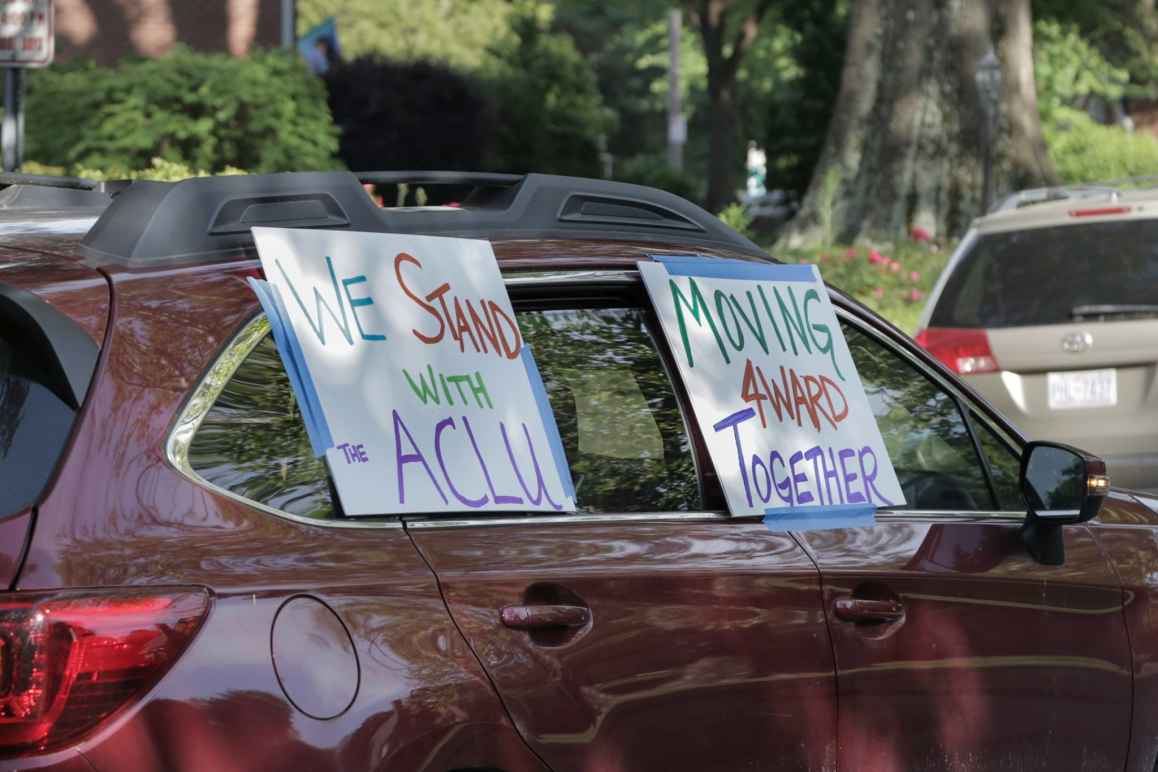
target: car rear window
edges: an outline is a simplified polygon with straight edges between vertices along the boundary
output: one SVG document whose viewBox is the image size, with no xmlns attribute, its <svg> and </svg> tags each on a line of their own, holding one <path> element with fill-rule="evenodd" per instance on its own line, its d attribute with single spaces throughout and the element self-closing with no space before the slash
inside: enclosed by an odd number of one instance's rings
<svg viewBox="0 0 1158 772">
<path fill-rule="evenodd" d="M 1134 220 L 1070 225 L 983 235 L 979 237 L 950 276 L 929 322 L 933 327 L 980 327 L 991 328 L 1056 324 L 1105 316 L 1117 319 L 1158 316 L 1158 311 L 1127 308 L 1158 304 L 1158 220 Z M 1098 314 L 1099 305 L 1113 309 Z"/>
<path fill-rule="evenodd" d="M 7 337 L 0 330 L 0 481 L 0 515 L 14 514 L 34 504 L 46 486 L 65 446 L 76 412 L 45 384 L 50 382 L 48 375 L 41 370 L 36 359 L 20 348 L 20 341 Z"/>
<path fill-rule="evenodd" d="M 571 470 L 579 509 L 591 512 L 680 511 L 702 507 L 692 448 L 679 405 L 642 312 L 634 307 L 520 311 L 518 321 L 541 371 Z M 325 520 L 338 514 L 324 460 L 313 457 L 308 436 L 272 336 L 266 335 L 237 369 L 201 422 L 188 450 L 189 466 L 206 481 L 241 497 L 298 516 Z"/>
</svg>

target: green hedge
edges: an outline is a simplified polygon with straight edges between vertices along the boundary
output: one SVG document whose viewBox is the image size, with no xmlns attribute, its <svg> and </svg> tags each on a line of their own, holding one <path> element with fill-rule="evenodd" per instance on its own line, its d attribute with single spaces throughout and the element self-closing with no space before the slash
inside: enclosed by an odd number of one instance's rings
<svg viewBox="0 0 1158 772">
<path fill-rule="evenodd" d="M 1055 124 L 1045 126 L 1045 136 L 1060 179 L 1066 183 L 1088 182 L 1158 174 L 1158 140 L 1151 135 L 1139 132 L 1131 133 L 1119 127 L 1099 125 L 1083 113 L 1069 110 Z"/>
<path fill-rule="evenodd" d="M 26 116 L 27 156 L 31 161 L 75 169 L 83 167 L 111 172 L 152 168 L 154 158 L 216 173 L 232 166 L 254 172 L 335 168 L 338 135 L 329 114 L 323 82 L 311 75 L 297 56 L 278 51 L 258 52 L 244 58 L 179 49 L 160 59 L 127 60 L 114 67 L 100 67 L 87 63 L 60 65 L 32 73 L 29 79 Z"/>
</svg>

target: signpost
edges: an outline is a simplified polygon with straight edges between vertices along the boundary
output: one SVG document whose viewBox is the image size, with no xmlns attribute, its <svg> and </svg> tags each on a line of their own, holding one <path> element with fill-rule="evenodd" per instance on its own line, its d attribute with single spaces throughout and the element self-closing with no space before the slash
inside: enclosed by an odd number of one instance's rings
<svg viewBox="0 0 1158 772">
<path fill-rule="evenodd" d="M 872 526 L 876 507 L 903 505 L 903 494 L 826 290 L 815 266 L 664 256 L 638 266 L 672 350 L 732 514 L 764 516 L 764 522 L 775 531 Z"/>
<path fill-rule="evenodd" d="M 54 54 L 54 17 L 52 0 L 0 0 L 0 66 L 4 66 L 4 113 L 0 133 L 4 171 L 17 171 L 22 164 L 23 148 L 23 69 L 30 67 L 46 67 L 52 62 Z"/>
</svg>

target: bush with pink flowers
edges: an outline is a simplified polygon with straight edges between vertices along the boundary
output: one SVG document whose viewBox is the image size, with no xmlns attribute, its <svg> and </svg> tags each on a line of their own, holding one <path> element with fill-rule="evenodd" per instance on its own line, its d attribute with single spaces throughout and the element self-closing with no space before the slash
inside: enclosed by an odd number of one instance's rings
<svg viewBox="0 0 1158 772">
<path fill-rule="evenodd" d="M 828 284 L 844 291 L 882 315 L 909 334 L 913 334 L 928 295 L 948 260 L 953 247 L 937 243 L 922 228 L 914 228 L 910 238 L 889 247 L 847 246 L 794 250 L 770 250 L 774 256 L 786 262 L 815 263 Z"/>
</svg>

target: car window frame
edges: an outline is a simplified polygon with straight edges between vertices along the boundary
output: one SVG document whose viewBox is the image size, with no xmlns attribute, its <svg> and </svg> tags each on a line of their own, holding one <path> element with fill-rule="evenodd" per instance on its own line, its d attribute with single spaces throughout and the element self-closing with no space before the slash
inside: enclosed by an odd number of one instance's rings
<svg viewBox="0 0 1158 772">
<path fill-rule="evenodd" d="M 305 518 L 239 495 L 203 479 L 189 464 L 188 451 L 192 438 L 224 387 L 249 354 L 270 331 L 268 320 L 259 308 L 217 352 L 181 407 L 166 437 L 165 454 L 171 466 L 196 485 L 257 510 L 296 523 L 329 528 L 435 528 L 527 524 L 692 521 L 738 521 L 762 518 L 728 513 L 724 495 L 694 415 L 686 386 L 678 375 L 673 354 L 637 269 L 612 269 L 506 272 L 503 279 L 516 310 L 538 302 L 557 302 L 636 295 L 668 378 L 671 384 L 693 449 L 693 459 L 703 507 L 700 511 L 541 514 L 533 513 L 447 513 L 435 514 L 413 513 L 373 517 L 348 517 L 341 514 L 340 503 L 335 499 L 336 517 L 325 519 Z M 971 421 L 979 419 L 1019 457 L 1026 440 L 982 398 L 944 372 L 940 364 L 926 355 L 908 336 L 833 287 L 827 287 L 837 317 L 912 364 L 952 398 L 963 416 L 994 499 L 992 473 Z M 888 518 L 952 519 L 958 521 L 1024 518 L 1023 510 L 920 510 L 879 508 L 876 516 Z"/>
<path fill-rule="evenodd" d="M 1019 458 L 1026 440 L 1003 420 L 985 400 L 944 372 L 940 364 L 927 357 L 908 336 L 895 328 L 890 330 L 862 312 L 845 299 L 830 289 L 838 320 L 849 323 L 871 340 L 883 346 L 913 366 L 953 400 L 965 424 L 994 504 L 1001 505 L 990 464 L 973 422 L 979 420 Z M 876 514 L 891 517 L 910 517 L 915 516 L 960 519 L 992 519 L 1009 518 L 1024 519 L 1025 509 L 951 510 L 914 510 L 895 508 L 879 508 Z"/>
</svg>

